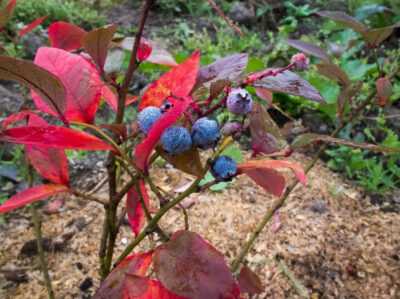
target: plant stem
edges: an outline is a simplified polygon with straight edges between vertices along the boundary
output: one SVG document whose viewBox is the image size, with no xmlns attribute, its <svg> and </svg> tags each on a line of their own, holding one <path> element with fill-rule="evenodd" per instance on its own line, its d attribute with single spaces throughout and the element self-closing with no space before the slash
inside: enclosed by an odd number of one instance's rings
<svg viewBox="0 0 400 299">
<path fill-rule="evenodd" d="M 32 219 L 33 225 L 34 223 L 34 230 L 37 246 L 39 257 L 40 264 L 43 275 L 43 276 L 49 299 L 54 299 L 55 297 L 54 292 L 52 286 L 50 275 L 49 275 L 47 262 L 43 248 L 43 244 L 41 226 L 41 222 L 40 217 L 34 205 L 31 205 L 30 210 L 31 208 Z"/>
<path fill-rule="evenodd" d="M 114 251 L 115 243 L 119 230 L 117 211 L 120 201 L 125 193 L 117 193 L 117 186 L 116 163 L 115 153 L 110 153 L 108 160 L 108 171 L 109 193 L 109 203 L 105 208 L 105 212 L 106 216 L 104 222 L 99 254 L 101 267 L 101 276 L 103 280 L 106 277 L 110 271 Z M 125 105 L 128 87 L 139 64 L 136 58 L 142 36 L 145 23 L 151 7 L 155 0 L 145 0 L 143 6 L 138 28 L 132 50 L 129 65 L 124 77 L 124 81 L 118 89 L 118 107 L 115 122 L 115 124 L 121 124 L 123 121 L 125 110 Z M 126 156 L 121 150 L 124 160 Z"/>
<path fill-rule="evenodd" d="M 34 226 L 34 230 L 39 258 L 40 266 L 42 271 L 45 284 L 49 299 L 54 299 L 55 297 L 48 269 L 47 259 L 46 259 L 43 247 L 42 231 L 41 226 L 41 221 L 40 216 L 37 211 L 35 204 L 30 205 L 32 220 Z M 33 185 L 33 169 L 28 164 L 28 185 L 31 186 Z"/>
<path fill-rule="evenodd" d="M 237 258 L 232 262 L 231 267 L 232 272 L 237 272 L 239 268 L 245 257 L 253 246 L 255 241 L 258 237 L 261 232 L 277 210 L 283 205 L 291 193 L 295 188 L 299 182 L 296 181 L 291 185 L 287 188 L 283 196 L 274 202 L 271 208 L 266 212 L 257 226 L 255 230 L 251 235 L 249 239 L 242 248 Z M 374 98 L 376 94 L 375 89 L 367 98 L 364 102 L 363 102 L 351 113 L 347 122 L 343 122 L 332 132 L 331 137 L 336 137 L 343 128 L 348 124 L 354 121 L 358 117 L 361 112 Z M 320 155 L 324 152 L 327 146 L 328 145 L 323 144 L 320 148 L 312 160 L 306 168 L 305 171 L 306 174 L 312 169 L 318 160 Z"/>
<path fill-rule="evenodd" d="M 129 85 L 131 82 L 133 75 L 137 68 L 139 64 L 137 60 L 137 51 L 138 51 L 144 28 L 145 23 L 149 13 L 151 7 L 155 0 L 145 0 L 142 10 L 141 16 L 138 27 L 138 30 L 135 37 L 135 41 L 132 48 L 130 60 L 128 68 L 125 75 L 124 80 L 118 91 L 118 105 L 117 118 L 116 123 L 122 123 L 124 114 L 126 96 Z"/>
<path fill-rule="evenodd" d="M 117 258 L 116 264 L 120 263 L 124 258 L 128 256 L 131 251 L 145 238 L 147 234 L 153 231 L 158 222 L 162 217 L 164 215 L 172 208 L 179 203 L 185 198 L 198 190 L 198 185 L 202 179 L 198 178 L 182 193 L 177 197 L 173 200 L 167 203 L 158 211 L 147 225 L 141 232 L 125 249 L 121 255 Z"/>
</svg>

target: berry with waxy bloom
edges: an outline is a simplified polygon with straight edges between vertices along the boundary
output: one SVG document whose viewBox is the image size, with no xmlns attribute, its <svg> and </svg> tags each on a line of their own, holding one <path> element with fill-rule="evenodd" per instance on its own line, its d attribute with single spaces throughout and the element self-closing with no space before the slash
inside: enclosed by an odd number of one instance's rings
<svg viewBox="0 0 400 299">
<path fill-rule="evenodd" d="M 238 122 L 227 122 L 221 129 L 221 133 L 226 136 L 229 136 L 234 135 L 241 132 L 243 128 L 242 124 Z"/>
<path fill-rule="evenodd" d="M 217 180 L 222 181 L 228 181 L 232 179 L 237 173 L 237 164 L 235 160 L 234 160 L 230 157 L 225 155 L 221 155 L 216 158 L 213 162 L 211 166 L 211 172 L 212 174 Z"/>
<path fill-rule="evenodd" d="M 294 55 L 293 55 L 291 59 L 291 63 L 294 64 L 295 68 L 299 71 L 307 70 L 309 68 L 309 64 L 310 62 L 308 57 L 303 53 L 298 53 Z"/>
<path fill-rule="evenodd" d="M 202 117 L 193 124 L 191 133 L 193 144 L 203 149 L 213 148 L 218 142 L 220 138 L 219 126 L 217 121 L 210 119 L 206 117 Z"/>
<path fill-rule="evenodd" d="M 160 109 L 158 107 L 150 106 L 142 110 L 138 115 L 138 123 L 141 130 L 146 134 L 147 134 L 155 122 L 160 118 L 162 114 Z"/>
<path fill-rule="evenodd" d="M 173 155 L 177 155 L 182 153 L 188 150 L 192 147 L 192 140 L 189 131 L 184 127 L 178 126 L 174 126 L 166 129 L 161 137 L 161 143 L 164 150 L 168 153 Z"/>
<path fill-rule="evenodd" d="M 253 101 L 250 94 L 245 89 L 241 88 L 234 88 L 236 89 L 232 89 L 228 95 L 227 100 L 227 107 L 229 111 L 235 114 L 242 115 L 244 115 L 250 112 L 251 112 L 253 105 Z"/>
</svg>

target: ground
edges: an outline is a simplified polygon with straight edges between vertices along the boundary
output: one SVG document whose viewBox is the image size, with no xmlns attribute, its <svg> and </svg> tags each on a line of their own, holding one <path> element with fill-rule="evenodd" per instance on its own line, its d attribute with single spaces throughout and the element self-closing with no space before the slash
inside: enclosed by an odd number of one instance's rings
<svg viewBox="0 0 400 299">
<path fill-rule="evenodd" d="M 307 187 L 300 186 L 296 188 L 285 205 L 261 234 L 247 259 L 248 265 L 260 275 L 266 292 L 257 298 L 300 298 L 290 279 L 280 271 L 276 258 L 280 258 L 314 298 L 400 298 L 400 215 L 396 213 L 385 213 L 371 204 L 362 194 L 319 163 L 309 174 L 309 183 Z M 97 255 L 103 217 L 101 209 L 96 203 L 67 198 L 62 212 L 44 216 L 43 227 L 45 237 L 51 239 L 54 245 L 49 253 L 49 266 L 57 298 L 90 298 L 99 284 Z M 245 177 L 240 177 L 223 192 L 196 194 L 189 198 L 196 203 L 189 210 L 190 230 L 197 232 L 207 239 L 231 261 L 272 203 L 274 199 Z M 20 210 L 9 217 L 9 221 L 0 228 L 1 245 L 0 264 L 4 275 L 0 279 L 0 297 L 5 298 L 38 298 L 47 298 L 35 255 L 26 243 L 34 238 L 30 223 L 28 210 Z M 171 191 L 178 191 L 192 179 L 171 168 L 156 168 L 152 174 L 158 184 Z M 162 220 L 161 227 L 170 233 L 184 228 L 182 211 L 173 210 Z M 118 254 L 133 237 L 129 227 L 124 225 L 118 243 Z M 305 164 L 309 158 L 297 154 L 294 159 Z M 151 242 L 147 240 L 139 250 L 150 249 Z M 11 282 L 18 277 L 25 281 L 21 283 Z"/>
</svg>

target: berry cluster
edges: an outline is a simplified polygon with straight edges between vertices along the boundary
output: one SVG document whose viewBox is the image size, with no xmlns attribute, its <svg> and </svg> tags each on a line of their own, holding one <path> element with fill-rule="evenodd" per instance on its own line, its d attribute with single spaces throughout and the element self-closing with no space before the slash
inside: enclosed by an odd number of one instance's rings
<svg viewBox="0 0 400 299">
<path fill-rule="evenodd" d="M 241 128 L 241 123 L 228 123 L 221 130 L 217 121 L 207 117 L 201 117 L 194 122 L 190 131 L 186 127 L 177 125 L 167 128 L 163 133 L 161 137 L 161 145 L 164 151 L 171 155 L 179 155 L 189 150 L 194 147 L 197 147 L 204 150 L 214 148 L 218 143 L 222 134 L 229 135 L 240 134 Z M 251 96 L 245 89 L 239 88 L 234 88 L 228 93 L 226 104 L 228 111 L 236 115 L 246 115 L 252 110 L 253 102 Z M 152 106 L 147 107 L 139 113 L 138 118 L 139 127 L 144 134 L 148 134 L 151 128 L 157 120 L 174 106 L 167 101 L 160 108 Z M 217 180 L 226 181 L 232 179 L 237 173 L 237 166 L 235 161 L 231 158 L 227 156 L 221 155 L 212 162 L 211 168 L 211 172 Z"/>
</svg>

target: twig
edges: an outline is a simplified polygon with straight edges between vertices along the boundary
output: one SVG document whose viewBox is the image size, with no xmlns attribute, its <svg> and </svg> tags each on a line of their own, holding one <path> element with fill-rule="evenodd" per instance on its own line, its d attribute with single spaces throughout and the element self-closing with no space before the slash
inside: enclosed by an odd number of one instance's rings
<svg viewBox="0 0 400 299">
<path fill-rule="evenodd" d="M 251 235 L 249 239 L 242 248 L 237 258 L 233 261 L 231 265 L 231 270 L 236 273 L 239 268 L 245 257 L 253 246 L 255 241 L 265 226 L 269 221 L 277 210 L 284 204 L 286 200 L 297 185 L 299 183 L 297 181 L 290 185 L 286 190 L 283 196 L 274 202 L 271 208 L 265 214 L 253 233 Z M 352 122 L 357 118 L 364 108 L 368 106 L 376 96 L 376 90 L 374 90 L 360 105 L 351 112 L 347 121 L 348 122 L 343 122 L 331 133 L 330 137 L 336 137 L 343 128 L 348 124 Z M 313 159 L 306 168 L 305 171 L 306 174 L 312 169 L 318 160 L 320 155 L 323 153 L 327 146 L 326 144 L 323 144 L 315 155 Z M 396 68 L 388 78 L 391 78 L 397 74 L 398 68 Z"/>
<path fill-rule="evenodd" d="M 231 263 L 231 269 L 234 273 L 238 270 L 240 265 L 254 244 L 255 241 L 265 226 L 269 221 L 277 210 L 283 205 L 291 193 L 295 188 L 299 182 L 296 181 L 291 185 L 287 188 L 283 196 L 274 202 L 271 208 L 265 214 L 253 233 L 251 235 L 249 239 L 242 248 L 237 258 Z M 367 105 L 371 103 L 375 96 L 375 89 L 367 98 L 364 102 L 359 105 L 350 115 L 348 121 L 340 124 L 340 126 L 335 129 L 330 136 L 335 138 L 339 133 L 347 124 L 352 122 Z M 309 164 L 305 169 L 306 175 L 312 169 L 325 149 L 326 149 L 327 145 L 322 145 L 312 160 Z"/>
<path fill-rule="evenodd" d="M 208 163 L 203 172 L 201 176 L 194 181 L 188 188 L 174 199 L 175 200 L 170 201 L 163 206 L 158 211 L 147 225 L 139 234 L 125 249 L 122 253 L 117 259 L 115 265 L 119 264 L 124 258 L 128 256 L 133 249 L 146 237 L 146 235 L 153 231 L 159 220 L 171 209 L 180 203 L 184 199 L 193 193 L 197 192 L 199 189 L 199 185 L 202 179 L 206 174 L 209 170 L 210 164 Z M 219 148 L 215 152 L 212 157 L 211 160 L 218 156 L 226 147 L 230 145 L 233 141 L 232 137 L 226 137 L 222 142 Z"/>
<path fill-rule="evenodd" d="M 309 292 L 308 291 L 306 287 L 298 280 L 294 274 L 287 266 L 285 262 L 281 259 L 280 260 L 276 259 L 276 261 L 278 265 L 278 267 L 281 271 L 289 280 L 292 285 L 300 297 L 305 298 L 310 298 Z"/>
<path fill-rule="evenodd" d="M 49 299 L 54 299 L 55 297 L 50 276 L 49 274 L 47 260 L 44 251 L 43 246 L 42 229 L 41 224 L 41 220 L 36 208 L 35 203 L 30 206 L 32 216 L 32 220 L 34 227 L 34 232 L 36 240 L 37 248 L 39 256 L 40 265 L 45 283 Z M 28 185 L 32 187 L 33 181 L 33 169 L 28 164 Z"/>
<path fill-rule="evenodd" d="M 137 68 L 139 64 L 137 60 L 137 51 L 138 51 L 144 28 L 145 23 L 149 13 L 151 7 L 155 0 L 146 0 L 144 3 L 138 27 L 138 30 L 136 34 L 135 39 L 131 53 L 129 65 L 125 75 L 124 80 L 118 91 L 118 107 L 116 119 L 116 123 L 122 123 L 124 114 L 126 96 L 129 85 L 133 77 L 133 75 Z"/>
<path fill-rule="evenodd" d="M 240 28 L 235 24 L 234 23 L 229 17 L 225 15 L 221 8 L 216 4 L 214 0 L 207 0 L 210 5 L 217 13 L 220 17 L 224 19 L 227 24 L 238 34 L 242 37 L 244 35 Z"/>
<path fill-rule="evenodd" d="M 48 299 L 54 299 L 55 297 L 50 276 L 49 274 L 47 262 L 44 251 L 43 247 L 43 243 L 41 225 L 40 216 L 39 216 L 35 206 L 33 204 L 31 207 L 32 221 L 34 225 L 34 230 L 37 246 L 39 257 L 40 264 L 48 295 Z"/>
<path fill-rule="evenodd" d="M 96 202 L 104 206 L 106 206 L 108 203 L 101 199 L 88 194 L 83 193 L 79 191 L 72 189 L 70 189 L 71 193 L 76 196 L 80 198 L 85 200 L 90 201 Z"/>
</svg>

